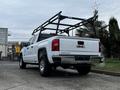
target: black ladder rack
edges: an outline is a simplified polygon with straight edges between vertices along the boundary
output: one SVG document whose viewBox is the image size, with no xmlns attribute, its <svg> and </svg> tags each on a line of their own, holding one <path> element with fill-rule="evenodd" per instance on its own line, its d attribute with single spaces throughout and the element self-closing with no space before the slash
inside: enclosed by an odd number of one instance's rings
<svg viewBox="0 0 120 90">
<path fill-rule="evenodd" d="M 69 31 L 73 30 L 79 27 L 85 25 L 83 24 L 92 23 L 97 19 L 97 16 L 98 18 L 97 14 L 92 17 L 88 19 L 73 17 L 61 15 L 62 11 L 61 11 L 55 15 L 51 18 L 35 29 L 32 34 L 33 35 L 39 31 L 40 31 L 40 35 L 42 31 L 49 30 L 55 30 L 56 31 L 56 35 L 59 33 L 67 33 L 69 36 Z M 63 20 L 65 19 L 78 20 L 79 20 L 79 23 L 74 24 L 74 25 L 62 23 L 59 23 Z M 56 25 L 56 28 L 47 28 L 48 25 L 52 24 L 50 25 Z M 62 26 L 67 26 L 63 29 L 60 29 L 59 27 Z M 58 23 L 55 22 L 56 20 L 57 22 Z"/>
</svg>

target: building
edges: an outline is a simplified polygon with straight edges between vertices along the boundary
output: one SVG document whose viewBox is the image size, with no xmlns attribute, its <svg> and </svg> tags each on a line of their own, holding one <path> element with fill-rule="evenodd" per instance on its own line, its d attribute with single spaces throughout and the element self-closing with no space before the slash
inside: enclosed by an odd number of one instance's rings
<svg viewBox="0 0 120 90">
<path fill-rule="evenodd" d="M 7 52 L 8 54 L 8 58 L 11 60 L 18 60 L 19 55 L 21 50 L 28 42 L 24 42 L 14 41 L 8 41 L 8 48 L 7 46 L 8 50 Z"/>
<path fill-rule="evenodd" d="M 7 57 L 7 51 L 8 37 L 8 28 L 0 28 L 0 52 L 2 52 L 1 56 L 3 57 Z"/>
</svg>

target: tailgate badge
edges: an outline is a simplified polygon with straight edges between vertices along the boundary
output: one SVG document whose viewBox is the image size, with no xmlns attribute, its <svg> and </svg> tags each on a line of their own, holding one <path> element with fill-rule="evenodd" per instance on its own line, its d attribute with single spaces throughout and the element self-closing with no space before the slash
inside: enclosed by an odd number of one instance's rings
<svg viewBox="0 0 120 90">
<path fill-rule="evenodd" d="M 84 41 L 78 41 L 77 44 L 77 48 L 85 48 L 84 43 Z"/>
</svg>

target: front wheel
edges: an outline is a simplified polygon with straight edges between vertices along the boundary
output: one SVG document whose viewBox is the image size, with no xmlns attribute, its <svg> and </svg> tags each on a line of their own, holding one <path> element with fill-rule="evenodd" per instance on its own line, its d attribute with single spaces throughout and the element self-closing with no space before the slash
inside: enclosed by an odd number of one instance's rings
<svg viewBox="0 0 120 90">
<path fill-rule="evenodd" d="M 26 67 L 26 62 L 25 64 L 22 57 L 20 57 L 19 60 L 19 65 L 20 69 L 25 69 Z"/>
</svg>

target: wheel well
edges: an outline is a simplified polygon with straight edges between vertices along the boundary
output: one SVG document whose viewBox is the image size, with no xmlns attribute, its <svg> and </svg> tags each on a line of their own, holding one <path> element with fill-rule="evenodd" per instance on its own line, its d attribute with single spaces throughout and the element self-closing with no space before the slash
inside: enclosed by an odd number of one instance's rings
<svg viewBox="0 0 120 90">
<path fill-rule="evenodd" d="M 46 48 L 40 48 L 38 51 L 38 56 L 37 54 L 38 58 L 38 61 L 41 56 L 39 56 L 42 51 L 42 54 L 47 56 L 47 53 Z"/>
<path fill-rule="evenodd" d="M 20 53 L 19 56 L 22 57 L 22 53 Z"/>
</svg>

